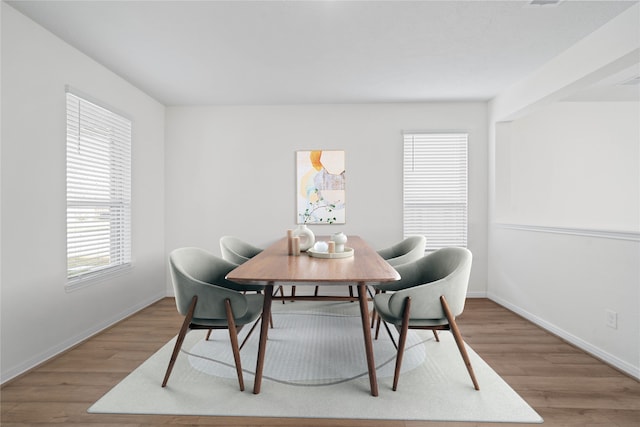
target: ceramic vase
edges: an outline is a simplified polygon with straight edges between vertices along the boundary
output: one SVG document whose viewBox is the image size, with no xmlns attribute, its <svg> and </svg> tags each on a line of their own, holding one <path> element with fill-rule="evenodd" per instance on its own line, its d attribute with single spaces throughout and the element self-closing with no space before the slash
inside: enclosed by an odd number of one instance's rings
<svg viewBox="0 0 640 427">
<path fill-rule="evenodd" d="M 300 251 L 305 251 L 309 249 L 314 245 L 315 241 L 315 236 L 313 232 L 308 228 L 306 224 L 301 224 L 294 230 L 293 234 L 295 237 L 299 237 L 300 245 Z"/>
<path fill-rule="evenodd" d="M 347 237 L 343 232 L 339 232 L 334 234 L 331 236 L 331 241 L 335 241 L 335 252 L 338 253 L 344 252 L 344 248 L 347 241 Z"/>
</svg>

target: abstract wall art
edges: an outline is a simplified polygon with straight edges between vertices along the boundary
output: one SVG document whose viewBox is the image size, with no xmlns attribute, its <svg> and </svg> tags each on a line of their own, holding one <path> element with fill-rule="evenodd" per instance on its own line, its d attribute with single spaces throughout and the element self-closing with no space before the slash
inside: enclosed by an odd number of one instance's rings
<svg viewBox="0 0 640 427">
<path fill-rule="evenodd" d="M 311 151 L 296 151 L 297 192 L 297 224 L 346 224 L 345 207 L 345 152 L 341 150 L 313 150 Z"/>
</svg>

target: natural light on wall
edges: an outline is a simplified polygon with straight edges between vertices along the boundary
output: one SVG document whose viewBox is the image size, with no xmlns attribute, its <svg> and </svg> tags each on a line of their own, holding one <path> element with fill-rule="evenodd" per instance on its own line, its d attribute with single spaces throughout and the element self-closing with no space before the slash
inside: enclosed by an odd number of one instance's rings
<svg viewBox="0 0 640 427">
<path fill-rule="evenodd" d="M 67 267 L 68 285 L 72 286 L 80 281 L 98 276 L 129 265 L 131 261 L 131 226 L 130 215 L 131 193 L 131 121 L 68 91 L 66 95 L 67 99 Z"/>
<path fill-rule="evenodd" d="M 403 223 L 404 237 L 415 235 L 422 235 L 426 237 L 426 250 L 430 251 L 449 246 L 467 247 L 467 153 L 468 133 L 430 133 L 404 132 L 403 202 Z"/>
</svg>

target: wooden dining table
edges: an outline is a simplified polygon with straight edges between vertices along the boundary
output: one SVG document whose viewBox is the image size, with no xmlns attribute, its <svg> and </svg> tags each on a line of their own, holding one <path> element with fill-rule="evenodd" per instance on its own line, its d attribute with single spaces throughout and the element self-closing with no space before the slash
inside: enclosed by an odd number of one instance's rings
<svg viewBox="0 0 640 427">
<path fill-rule="evenodd" d="M 376 282 L 387 282 L 399 280 L 400 276 L 371 246 L 358 236 L 348 236 L 347 247 L 353 249 L 353 256 L 334 259 L 313 257 L 304 252 L 299 255 L 289 255 L 287 237 L 280 239 L 260 253 L 231 271 L 226 278 L 230 281 L 247 284 L 265 284 L 265 296 L 262 315 L 260 339 L 254 385 L 254 394 L 260 393 L 273 296 L 274 283 L 285 284 L 324 286 L 357 286 L 359 307 L 361 315 L 364 343 L 371 393 L 374 397 L 378 395 L 378 389 L 369 318 L 367 283 Z M 321 237 L 317 240 L 329 240 L 329 236 Z M 323 299 L 323 297 L 312 297 L 316 299 Z"/>
</svg>

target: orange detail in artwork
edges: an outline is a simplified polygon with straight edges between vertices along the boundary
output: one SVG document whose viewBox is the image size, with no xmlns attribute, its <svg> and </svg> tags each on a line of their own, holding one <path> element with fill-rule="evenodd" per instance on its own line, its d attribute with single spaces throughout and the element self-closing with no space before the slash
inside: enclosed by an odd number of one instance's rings
<svg viewBox="0 0 640 427">
<path fill-rule="evenodd" d="M 313 167 L 318 171 L 322 170 L 323 166 L 320 159 L 321 158 L 322 150 L 315 150 L 310 152 L 310 160 Z"/>
</svg>

